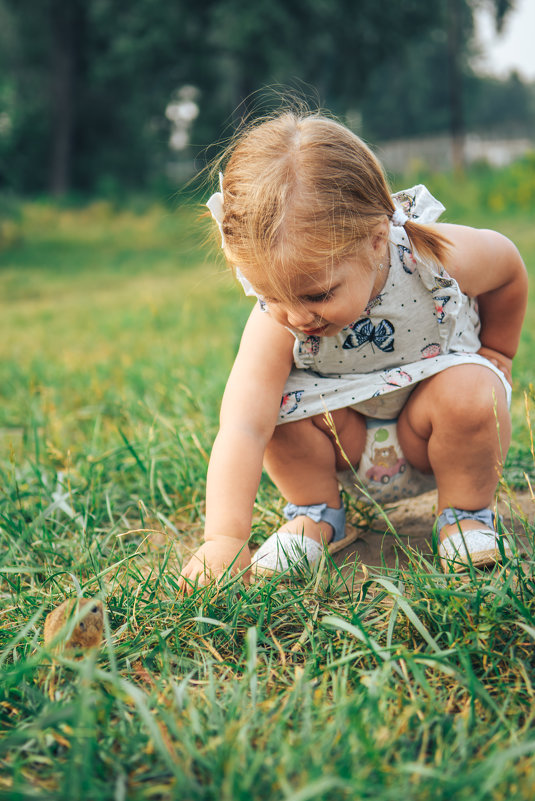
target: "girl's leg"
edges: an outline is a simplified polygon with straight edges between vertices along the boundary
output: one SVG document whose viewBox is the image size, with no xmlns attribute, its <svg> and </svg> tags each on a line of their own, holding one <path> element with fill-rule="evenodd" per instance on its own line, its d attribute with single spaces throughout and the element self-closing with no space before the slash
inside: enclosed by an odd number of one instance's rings
<svg viewBox="0 0 535 801">
<path fill-rule="evenodd" d="M 408 461 L 423 472 L 433 471 L 437 482 L 439 512 L 450 506 L 465 510 L 475 510 L 491 506 L 510 442 L 511 426 L 504 386 L 496 374 L 482 365 L 465 364 L 450 368 L 424 381 L 414 390 L 400 416 L 398 423 L 398 435 L 401 446 Z M 481 522 L 464 519 L 460 524 L 462 531 L 481 528 Z M 443 527 L 440 533 L 442 540 L 458 530 L 458 524 Z"/>
<path fill-rule="evenodd" d="M 265 453 L 264 466 L 269 475 L 284 497 L 290 502 L 300 506 L 314 505 L 324 503 L 333 508 L 340 508 L 340 494 L 335 471 L 349 468 L 323 416 L 317 416 L 277 426 Z M 366 438 L 366 425 L 363 417 L 352 409 L 347 408 L 334 411 L 332 416 L 340 444 L 352 465 L 357 465 L 363 452 Z M 332 527 L 324 521 L 316 523 L 306 516 L 298 516 L 284 524 L 281 530 L 305 535 L 318 542 L 329 542 L 333 535 Z"/>
</svg>

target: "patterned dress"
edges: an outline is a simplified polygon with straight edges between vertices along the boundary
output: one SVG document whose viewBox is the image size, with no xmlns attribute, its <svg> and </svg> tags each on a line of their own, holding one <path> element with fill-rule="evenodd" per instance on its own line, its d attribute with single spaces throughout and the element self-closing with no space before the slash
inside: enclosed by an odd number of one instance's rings
<svg viewBox="0 0 535 801">
<path fill-rule="evenodd" d="M 368 418 L 368 441 L 358 474 L 378 500 L 392 500 L 428 489 L 434 484 L 432 477 L 423 477 L 406 462 L 397 441 L 395 420 L 417 383 L 449 367 L 465 363 L 482 364 L 496 373 L 503 382 L 510 402 L 511 387 L 499 369 L 478 354 L 480 325 L 476 300 L 462 293 L 457 282 L 437 263 L 422 260 L 412 249 L 404 228 L 391 226 L 389 240 L 390 264 L 386 282 L 380 294 L 371 299 L 363 315 L 333 337 L 315 337 L 294 331 L 294 365 L 287 381 L 281 401 L 278 425 L 345 407 L 353 407 Z M 422 223 L 434 223 L 445 209 L 422 184 L 392 195 L 395 205 L 400 206 L 410 219 Z M 242 281 L 247 294 L 253 294 L 246 282 Z"/>
</svg>

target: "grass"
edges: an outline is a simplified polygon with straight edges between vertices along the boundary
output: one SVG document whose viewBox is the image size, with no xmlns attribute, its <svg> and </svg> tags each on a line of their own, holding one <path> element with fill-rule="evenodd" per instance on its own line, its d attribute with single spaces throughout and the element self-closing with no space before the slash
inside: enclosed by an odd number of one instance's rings
<svg viewBox="0 0 535 801">
<path fill-rule="evenodd" d="M 399 544 L 406 557 L 395 567 L 336 566 L 329 558 L 294 582 L 275 580 L 247 585 L 237 576 L 183 598 L 176 592 L 180 560 L 195 548 L 201 537 L 206 460 L 216 430 L 218 402 L 250 307 L 194 232 L 202 228 L 192 207 L 146 207 L 141 214 L 96 203 L 73 210 L 35 201 L 6 216 L 0 274 L 4 307 L 1 319 L 0 402 L 0 797 L 8 799 L 296 799 L 481 799 L 533 799 L 535 687 L 533 683 L 535 627 L 533 525 L 516 512 L 513 526 L 525 543 L 526 555 L 489 572 L 444 577 L 437 563 Z M 84 594 L 105 600 L 105 643 L 99 652 L 80 659 L 50 654 L 41 641 L 45 614 L 76 591 L 78 582 Z M 507 485 L 524 487 L 535 478 L 524 398 L 533 417 L 531 350 L 535 324 L 532 300 L 516 368 L 513 407 L 515 443 L 508 461 Z M 505 231 L 517 241 L 532 275 L 535 268 L 534 228 L 521 208 L 508 216 L 491 208 L 484 224 Z M 260 487 L 252 535 L 257 542 L 277 523 L 281 503 L 267 481 Z M 351 518 L 359 528 L 386 526 L 380 515 L 353 505 Z M 478 210 L 461 221 L 481 225 L 483 214 Z"/>
</svg>

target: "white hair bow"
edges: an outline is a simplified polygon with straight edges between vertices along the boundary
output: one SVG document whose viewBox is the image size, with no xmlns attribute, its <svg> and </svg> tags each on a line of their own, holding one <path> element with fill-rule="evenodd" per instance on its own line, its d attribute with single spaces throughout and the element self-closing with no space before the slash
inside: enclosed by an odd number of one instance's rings
<svg viewBox="0 0 535 801">
<path fill-rule="evenodd" d="M 209 199 L 206 204 L 219 229 L 221 236 L 221 247 L 225 248 L 225 238 L 223 230 L 224 211 L 223 194 L 223 174 L 220 170 L 219 177 L 220 191 L 213 194 Z M 241 272 L 238 267 L 235 267 L 236 276 L 242 285 L 245 295 L 250 296 L 259 297 L 248 280 Z"/>
<path fill-rule="evenodd" d="M 209 199 L 206 204 L 219 229 L 221 236 L 221 247 L 225 248 L 225 239 L 223 229 L 224 212 L 223 195 L 223 174 L 220 170 L 219 175 L 219 179 L 220 191 L 213 194 Z"/>
<path fill-rule="evenodd" d="M 391 221 L 394 226 L 398 226 L 400 227 L 405 225 L 409 218 L 407 214 L 406 215 L 401 207 L 397 207 L 392 215 Z"/>
</svg>

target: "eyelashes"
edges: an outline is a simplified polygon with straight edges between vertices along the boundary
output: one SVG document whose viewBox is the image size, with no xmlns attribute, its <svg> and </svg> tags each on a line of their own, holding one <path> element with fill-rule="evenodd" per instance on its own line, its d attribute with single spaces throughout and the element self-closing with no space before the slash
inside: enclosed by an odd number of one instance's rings
<svg viewBox="0 0 535 801">
<path fill-rule="evenodd" d="M 304 297 L 304 301 L 313 303 L 318 302 L 324 302 L 332 298 L 334 294 L 332 290 L 316 295 L 309 295 Z"/>
<path fill-rule="evenodd" d="M 325 302 L 329 300 L 334 296 L 335 288 L 334 288 L 321 293 L 314 295 L 306 295 L 301 298 L 302 302 L 309 303 L 318 303 Z M 262 296 L 261 298 L 264 303 L 275 304 L 279 302 L 276 298 Z"/>
</svg>

